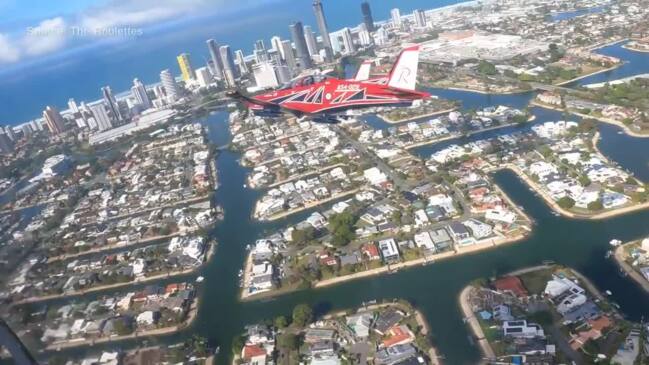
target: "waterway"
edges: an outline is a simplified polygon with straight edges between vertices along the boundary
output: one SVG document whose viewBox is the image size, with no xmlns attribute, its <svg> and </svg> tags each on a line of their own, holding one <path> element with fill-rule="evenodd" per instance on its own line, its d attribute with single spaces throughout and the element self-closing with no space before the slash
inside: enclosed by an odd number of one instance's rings
<svg viewBox="0 0 649 365">
<path fill-rule="evenodd" d="M 595 7 L 570 11 L 554 13 L 550 15 L 553 21 L 555 22 L 572 19 L 579 16 L 590 14 L 594 14 L 603 12 L 606 7 L 604 6 Z"/>
<path fill-rule="evenodd" d="M 225 210 L 225 219 L 210 234 L 219 241 L 219 247 L 212 261 L 197 273 L 186 278 L 202 275 L 206 278 L 199 289 L 201 300 L 197 319 L 189 329 L 180 333 L 146 340 L 147 345 L 174 343 L 194 333 L 207 337 L 213 345 L 221 346 L 222 350 L 216 362 L 223 364 L 229 359 L 232 338 L 243 331 L 245 325 L 282 315 L 289 315 L 296 304 L 305 303 L 313 305 L 319 315 L 331 310 L 355 307 L 365 301 L 389 298 L 403 298 L 412 302 L 424 314 L 431 325 L 431 338 L 449 364 L 474 364 L 480 357 L 478 350 L 469 343 L 456 299 L 461 289 L 474 279 L 494 276 L 549 260 L 573 267 L 587 276 L 602 290 L 613 290 L 613 299 L 629 319 L 636 320 L 649 314 L 649 296 L 630 280 L 621 277 L 615 264 L 604 257 L 612 238 L 629 240 L 649 234 L 649 211 L 638 212 L 601 221 L 577 220 L 554 216 L 547 205 L 510 171 L 495 173 L 495 180 L 517 205 L 522 206 L 535 223 L 531 236 L 524 241 L 495 249 L 446 260 L 396 273 L 357 280 L 326 288 L 296 292 L 265 301 L 238 302 L 238 274 L 246 255 L 245 246 L 268 232 L 304 218 L 310 210 L 278 222 L 260 224 L 250 218 L 256 200 L 262 193 L 244 187 L 247 170 L 238 164 L 239 155 L 224 150 L 217 159 L 221 186 L 214 197 Z M 603 152 L 642 179 L 649 181 L 649 167 L 645 153 L 649 140 L 618 134 L 619 128 L 603 124 L 599 126 L 602 138 L 600 147 Z M 533 93 L 500 96 L 436 89 L 438 95 L 462 101 L 465 107 L 472 108 L 498 104 L 525 107 Z M 202 122 L 209 127 L 209 138 L 217 145 L 222 145 L 230 139 L 227 124 L 227 112 L 216 112 Z M 89 349 L 71 350 L 69 354 L 79 355 L 100 349 L 128 348 L 144 342 L 125 341 L 114 345 L 108 344 Z M 563 114 L 538 108 L 531 108 L 539 122 L 564 118 Z M 649 65 L 647 54 L 644 64 L 627 62 L 623 68 L 634 66 L 636 73 L 647 72 Z M 425 157 L 445 144 L 441 143 L 414 150 L 418 155 Z M 517 126 L 470 137 L 481 138 L 513 131 Z M 607 50 L 624 51 L 618 46 Z"/>
</svg>

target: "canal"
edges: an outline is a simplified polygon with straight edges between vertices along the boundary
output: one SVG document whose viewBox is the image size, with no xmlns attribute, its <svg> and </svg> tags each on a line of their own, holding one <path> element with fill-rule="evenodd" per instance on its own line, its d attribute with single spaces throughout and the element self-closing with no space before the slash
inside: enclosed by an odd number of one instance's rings
<svg viewBox="0 0 649 365">
<path fill-rule="evenodd" d="M 474 279 L 491 277 L 548 260 L 573 267 L 587 276 L 602 290 L 611 290 L 615 301 L 629 319 L 636 320 L 649 314 L 649 296 L 631 281 L 620 276 L 616 264 L 605 257 L 611 238 L 629 240 L 649 234 L 649 211 L 638 212 L 601 221 L 577 220 L 554 216 L 546 204 L 511 172 L 503 171 L 494 175 L 495 180 L 517 205 L 522 206 L 535 223 L 532 234 L 524 241 L 495 249 L 450 259 L 392 274 L 350 281 L 337 286 L 291 293 L 269 300 L 242 303 L 238 301 L 239 288 L 237 275 L 245 258 L 245 246 L 266 233 L 300 220 L 309 215 L 308 211 L 271 224 L 253 221 L 250 216 L 260 192 L 244 187 L 247 170 L 238 164 L 238 154 L 224 150 L 218 157 L 220 184 L 214 198 L 225 210 L 224 221 L 217 225 L 211 234 L 220 243 L 212 261 L 193 277 L 201 275 L 206 278 L 199 289 L 201 298 L 198 316 L 193 325 L 183 332 L 168 336 L 146 339 L 144 344 L 170 344 L 195 333 L 206 337 L 222 350 L 216 362 L 224 365 L 230 358 L 231 339 L 243 331 L 245 325 L 282 315 L 290 316 L 293 306 L 302 303 L 312 304 L 319 315 L 330 310 L 356 307 L 365 301 L 398 298 L 407 299 L 422 311 L 431 325 L 431 339 L 450 364 L 473 364 L 481 357 L 477 348 L 471 345 L 457 303 L 457 297 L 461 289 Z M 603 124 L 599 126 L 602 138 L 600 147 L 603 152 L 642 179 L 649 181 L 649 167 L 646 155 L 649 139 L 633 138 L 619 133 L 619 128 Z M 466 109 L 499 104 L 525 107 L 533 94 L 489 95 L 457 91 L 435 90 L 437 95 L 462 101 Z M 202 121 L 208 127 L 210 140 L 217 145 L 224 145 L 230 138 L 227 123 L 227 112 L 216 112 Z M 125 341 L 117 344 L 85 349 L 70 350 L 71 354 L 79 355 L 99 349 L 130 348 L 144 342 Z M 644 62 L 628 62 L 621 68 L 626 72 L 645 73 L 649 67 L 649 55 L 643 55 Z M 564 118 L 563 114 L 533 107 L 532 112 L 538 117 L 535 123 Z M 444 144 L 440 144 L 413 150 L 424 158 Z M 619 73 L 597 75 L 581 81 L 585 83 L 596 82 L 607 76 L 617 78 Z M 604 51 L 615 53 L 628 52 L 617 45 Z M 485 138 L 496 133 L 512 132 L 507 128 L 473 138 Z"/>
</svg>

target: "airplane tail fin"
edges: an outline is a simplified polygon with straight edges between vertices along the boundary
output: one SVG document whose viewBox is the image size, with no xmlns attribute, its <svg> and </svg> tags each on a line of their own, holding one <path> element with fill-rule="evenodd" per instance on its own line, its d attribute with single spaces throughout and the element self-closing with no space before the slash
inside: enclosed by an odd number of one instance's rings
<svg viewBox="0 0 649 365">
<path fill-rule="evenodd" d="M 365 81 L 369 79 L 372 62 L 372 61 L 365 60 L 360 66 L 358 70 L 354 79 L 356 81 Z"/>
<path fill-rule="evenodd" d="M 410 90 L 415 90 L 416 84 L 419 59 L 419 45 L 415 45 L 404 49 L 398 57 L 388 77 L 388 86 L 399 89 Z"/>
</svg>

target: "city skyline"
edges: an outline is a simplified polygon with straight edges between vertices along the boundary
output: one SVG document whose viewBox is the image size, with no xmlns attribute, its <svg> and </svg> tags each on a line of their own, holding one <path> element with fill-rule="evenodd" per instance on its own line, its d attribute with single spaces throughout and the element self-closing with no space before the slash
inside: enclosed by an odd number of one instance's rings
<svg viewBox="0 0 649 365">
<path fill-rule="evenodd" d="M 201 60 L 209 56 L 205 49 L 205 43 L 207 39 L 213 38 L 220 43 L 227 39 L 233 50 L 243 49 L 247 55 L 252 48 L 253 41 L 261 36 L 268 38 L 275 34 L 280 36 L 284 39 L 290 39 L 288 24 L 297 18 L 290 12 L 299 10 L 294 7 L 289 8 L 289 13 L 275 14 L 275 8 L 270 7 L 270 12 L 277 19 L 271 21 L 272 27 L 278 31 L 260 32 L 251 36 L 251 42 L 246 41 L 240 34 L 234 33 L 224 36 L 218 36 L 223 31 L 200 31 L 205 35 L 198 37 L 194 36 L 195 41 L 188 48 L 176 45 L 164 51 L 165 57 L 159 56 L 149 62 L 156 62 L 157 66 L 152 67 L 139 63 L 132 63 L 125 67 L 118 66 L 117 70 L 130 69 L 124 77 L 112 76 L 110 80 L 100 77 L 98 73 L 89 83 L 78 83 L 70 85 L 62 85 L 65 94 L 78 99 L 93 100 L 101 96 L 98 90 L 102 85 L 111 84 L 117 92 L 127 91 L 133 78 L 137 77 L 148 85 L 157 83 L 159 70 L 169 68 L 177 74 L 176 64 L 174 57 L 184 51 L 195 55 Z M 358 1 L 349 13 L 337 13 L 328 19 L 330 30 L 336 30 L 345 26 L 356 26 L 362 22 L 362 16 L 360 12 L 360 1 Z M 29 108 L 23 102 L 21 108 L 0 112 L 0 120 L 6 123 L 16 125 L 30 120 L 38 115 L 37 110 L 43 107 Z M 380 19 L 389 19 L 389 10 L 394 4 L 371 1 L 373 15 Z M 27 75 L 20 72 L 11 72 L 4 80 L 0 80 L 0 84 L 4 84 L 6 88 L 0 87 L 0 97 L 4 97 L 3 90 L 9 90 L 16 81 L 24 79 Z M 305 10 L 302 20 L 304 25 L 311 25 L 318 35 L 316 22 L 313 14 L 311 1 L 299 6 Z M 37 93 L 47 103 L 57 105 L 62 109 L 67 98 L 61 101 L 57 95 L 51 95 L 42 90 Z M 78 55 L 74 56 L 70 55 L 63 63 L 56 63 L 66 72 L 66 67 L 76 66 Z M 337 3 L 324 1 L 325 11 L 333 11 L 341 5 Z M 423 0 L 418 2 L 398 5 L 409 9 L 425 2 Z M 459 2 L 454 0 L 445 0 L 440 6 L 452 4 Z M 34 70 L 38 73 L 52 65 L 44 65 Z M 26 96 L 14 91 L 12 97 L 28 98 Z M 135 54 L 139 53 L 138 48 L 128 49 Z M 244 25 L 233 25 L 235 29 L 243 29 Z M 53 78 L 56 74 L 48 73 L 45 77 Z M 22 80 L 23 89 L 29 86 L 30 81 L 26 84 Z M 110 46 L 101 52 L 112 52 Z M 210 23 L 206 22 L 200 29 L 206 28 Z M 96 84 L 96 87 L 89 87 L 90 84 Z M 110 62 L 115 57 L 109 57 Z M 147 57 L 142 53 L 141 58 Z M 113 75 L 120 75 L 117 71 Z M 144 39 L 150 39 L 145 35 Z M 126 47 L 130 47 L 127 42 Z"/>
<path fill-rule="evenodd" d="M 93 49 L 70 65 L 62 59 L 49 65 L 37 91 L 29 81 L 15 86 L 0 78 L 0 236 L 0 313 L 15 344 L 9 351 L 31 353 L 40 362 L 69 365 L 150 363 L 376 365 L 613 363 L 638 364 L 649 358 L 649 234 L 645 228 L 649 212 L 649 131 L 649 0 L 489 0 L 430 9 L 430 3 L 414 0 L 401 8 L 397 0 L 242 1 L 230 32 L 205 9 L 204 24 L 195 23 L 194 11 L 224 0 L 194 0 L 167 6 L 172 0 L 155 0 L 147 10 L 175 9 L 175 35 L 133 39 L 140 47 L 118 42 L 103 50 Z M 3 123 L 3 115 L 20 115 L 29 106 L 42 116 L 14 128 Z M 101 20 L 107 7 L 90 0 L 60 7 L 83 16 L 91 4 Z M 109 5 L 129 16 L 142 6 L 116 0 Z M 50 3 L 34 12 L 40 16 L 58 8 Z M 147 14 L 153 27 L 168 15 Z"/>
</svg>

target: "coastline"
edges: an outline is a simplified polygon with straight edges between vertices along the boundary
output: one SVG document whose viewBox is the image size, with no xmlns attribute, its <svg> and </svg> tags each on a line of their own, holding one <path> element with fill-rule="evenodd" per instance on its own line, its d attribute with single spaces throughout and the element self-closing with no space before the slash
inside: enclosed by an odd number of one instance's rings
<svg viewBox="0 0 649 365">
<path fill-rule="evenodd" d="M 539 102 L 535 100 L 530 101 L 530 105 L 547 109 L 563 112 L 565 112 L 581 117 L 581 118 L 594 119 L 598 121 L 616 126 L 620 128 L 628 135 L 637 138 L 649 138 L 649 132 L 645 134 L 639 133 L 632 130 L 622 122 L 612 119 L 604 117 L 585 114 L 577 112 L 571 109 L 566 109 L 554 106 Z"/>
<path fill-rule="evenodd" d="M 629 46 L 626 44 L 624 45 L 621 46 L 621 47 L 631 51 L 643 53 L 649 53 L 649 49 L 639 49 Z"/>
<path fill-rule="evenodd" d="M 477 340 L 481 353 L 484 358 L 493 359 L 495 358 L 495 353 L 489 342 L 486 338 L 482 329 L 474 313 L 468 300 L 471 291 L 476 290 L 475 286 L 469 285 L 462 290 L 458 297 L 458 301 L 463 315 L 465 324 L 468 324 L 471 330 L 473 337 Z M 484 364 L 484 360 L 480 362 Z"/>
<path fill-rule="evenodd" d="M 614 252 L 614 260 L 618 266 L 622 270 L 635 282 L 643 288 L 645 292 L 649 293 L 649 281 L 644 278 L 641 274 L 625 261 L 626 255 L 625 250 L 624 250 L 627 246 L 638 242 L 638 240 L 634 240 L 623 244 L 617 247 Z"/>
<path fill-rule="evenodd" d="M 163 279 L 190 274 L 196 271 L 210 261 L 216 248 L 216 243 L 210 242 L 207 250 L 205 254 L 205 259 L 201 265 L 188 269 L 154 275 L 148 277 L 138 278 L 127 282 L 105 285 L 94 287 L 84 290 L 76 290 L 59 294 L 52 294 L 41 296 L 30 297 L 11 303 L 12 306 L 46 301 L 54 299 L 68 298 L 80 296 L 90 293 L 113 289 Z"/>
</svg>

